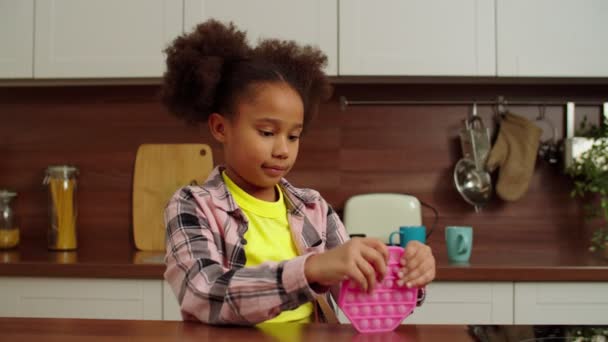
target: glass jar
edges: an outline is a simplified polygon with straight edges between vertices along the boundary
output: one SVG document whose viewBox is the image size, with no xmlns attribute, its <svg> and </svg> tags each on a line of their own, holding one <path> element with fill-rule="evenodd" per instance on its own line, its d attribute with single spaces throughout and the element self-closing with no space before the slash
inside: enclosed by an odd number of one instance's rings
<svg viewBox="0 0 608 342">
<path fill-rule="evenodd" d="M 75 250 L 77 246 L 76 222 L 77 218 L 76 191 L 78 170 L 75 166 L 61 165 L 56 166 L 49 166 L 46 170 L 46 174 L 44 179 L 44 183 L 48 188 L 50 223 L 47 236 L 48 240 L 48 249 L 53 250 Z"/>
<path fill-rule="evenodd" d="M 12 199 L 17 196 L 17 193 L 6 190 L 0 190 L 0 249 L 8 249 L 16 247 L 19 243 L 20 236 L 18 227 L 16 223 L 11 205 Z"/>
</svg>

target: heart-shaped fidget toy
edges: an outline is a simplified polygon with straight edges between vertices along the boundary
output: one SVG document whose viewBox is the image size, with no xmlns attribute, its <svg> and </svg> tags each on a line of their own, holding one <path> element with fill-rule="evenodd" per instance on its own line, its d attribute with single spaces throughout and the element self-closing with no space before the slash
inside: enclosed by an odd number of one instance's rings
<svg viewBox="0 0 608 342">
<path fill-rule="evenodd" d="M 363 291 L 355 282 L 348 280 L 342 281 L 338 302 L 339 306 L 354 326 L 358 332 L 371 332 L 392 331 L 408 316 L 412 313 L 417 301 L 418 288 L 409 288 L 397 285 L 398 273 L 400 266 L 399 261 L 404 251 L 402 247 L 389 246 L 389 261 L 387 265 L 387 274 L 381 283 L 377 283 L 375 289 L 369 294 Z"/>
</svg>

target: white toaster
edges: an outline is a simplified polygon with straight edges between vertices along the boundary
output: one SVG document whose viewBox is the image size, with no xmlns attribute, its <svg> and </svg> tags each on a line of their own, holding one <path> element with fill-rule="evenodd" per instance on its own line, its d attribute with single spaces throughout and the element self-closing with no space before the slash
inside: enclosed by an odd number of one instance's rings
<svg viewBox="0 0 608 342">
<path fill-rule="evenodd" d="M 343 222 L 349 235 L 363 235 L 377 238 L 387 243 L 389 242 L 389 236 L 391 232 L 398 230 L 400 226 L 414 226 L 421 225 L 422 220 L 421 215 L 421 208 L 419 200 L 415 196 L 395 193 L 371 193 L 352 196 L 346 201 L 343 216 Z"/>
</svg>

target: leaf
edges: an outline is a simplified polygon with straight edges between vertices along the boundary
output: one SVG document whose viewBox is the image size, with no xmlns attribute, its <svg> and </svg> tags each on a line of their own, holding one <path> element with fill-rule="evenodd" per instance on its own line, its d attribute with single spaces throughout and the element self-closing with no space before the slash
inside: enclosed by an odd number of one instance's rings
<svg viewBox="0 0 608 342">
<path fill-rule="evenodd" d="M 604 124 L 599 126 L 590 124 L 586 115 L 583 119 L 577 132 L 577 136 L 582 136 L 589 137 L 595 140 L 590 149 L 584 153 L 566 170 L 566 174 L 573 179 L 573 187 L 570 193 L 570 197 L 580 197 L 584 202 L 585 221 L 589 221 L 595 218 L 601 217 L 605 225 L 608 224 L 608 118 L 604 118 Z M 608 227 L 598 228 L 592 235 L 590 251 L 606 249 L 606 242 L 608 242 Z M 599 195 L 599 201 L 596 200 Z"/>
</svg>

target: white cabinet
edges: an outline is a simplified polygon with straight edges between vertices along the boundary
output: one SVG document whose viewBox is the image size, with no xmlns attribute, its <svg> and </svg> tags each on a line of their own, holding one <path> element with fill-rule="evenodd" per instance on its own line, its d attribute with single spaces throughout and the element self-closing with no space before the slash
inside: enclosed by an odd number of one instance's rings
<svg viewBox="0 0 608 342">
<path fill-rule="evenodd" d="M 101 279 L 63 278 L 0 277 L 0 317 L 40 317 L 73 318 L 124 319 L 149 319 L 158 320 L 162 319 L 162 284 L 160 280 Z"/>
<path fill-rule="evenodd" d="M 36 78 L 160 77 L 165 69 L 164 62 L 165 56 L 162 51 L 170 41 L 183 32 L 183 2 L 172 0 L 103 0 L 37 0 L 35 14 L 35 45 L 34 74 Z"/>
<path fill-rule="evenodd" d="M 497 68 L 498 76 L 576 77 L 608 77 L 608 19 L 608 2 L 604 0 L 497 0 Z"/>
<path fill-rule="evenodd" d="M 439 281 L 428 284 L 426 302 L 404 321 L 405 324 L 589 324 L 608 325 L 608 282 L 455 282 Z M 180 310 L 175 297 L 168 284 L 163 280 L 70 278 L 20 277 L 0 277 L 0 317 L 35 317 L 168 320 L 182 321 Z M 350 323 L 339 309 L 338 316 L 342 323 Z"/>
<path fill-rule="evenodd" d="M 182 319 L 178 302 L 169 284 L 165 281 L 163 281 L 163 319 L 166 320 L 181 321 Z"/>
<path fill-rule="evenodd" d="M 432 282 L 427 288 L 427 296 L 425 302 L 422 306 L 415 309 L 413 314 L 404 321 L 405 324 L 513 324 L 513 282 Z M 344 314 L 339 312 L 339 320 L 343 323 L 350 323 Z"/>
<path fill-rule="evenodd" d="M 31 78 L 33 75 L 33 56 L 34 0 L 0 0 L 0 78 Z"/>
<path fill-rule="evenodd" d="M 0 79 L 25 78 L 121 78 L 161 77 L 165 69 L 165 47 L 177 36 L 210 18 L 234 22 L 239 29 L 246 30 L 253 45 L 261 38 L 287 39 L 319 47 L 328 57 L 327 74 L 350 76 L 487 76 L 510 77 L 608 77 L 608 46 L 605 42 L 608 30 L 608 0 L 383 0 L 374 2 L 361 0 L 265 0 L 249 1 L 225 0 L 0 0 Z"/>
<path fill-rule="evenodd" d="M 429 284 L 427 297 L 423 305 L 415 309 L 414 313 L 407 319 L 407 323 L 418 324 L 513 324 L 513 284 L 509 282 L 437 282 Z"/>
<path fill-rule="evenodd" d="M 514 324 L 599 324 L 604 325 L 608 324 L 608 283 L 602 282 L 588 282 L 584 283 L 578 282 L 536 282 L 532 283 L 515 283 L 515 315 Z"/>
<path fill-rule="evenodd" d="M 309 1 L 293 0 L 263 0 L 251 1 L 229 0 L 185 0 L 184 23 L 185 31 L 190 32 L 196 24 L 200 23 L 210 18 L 214 18 L 224 22 L 233 21 L 240 30 L 246 30 L 250 43 L 255 44 L 259 38 L 272 38 L 294 40 L 301 44 L 308 44 L 319 47 L 328 57 L 328 65 L 324 72 L 330 75 L 337 75 L 337 57 L 338 41 L 337 22 L 338 18 L 337 9 L 337 0 L 313 0 Z"/>
<path fill-rule="evenodd" d="M 493 0 L 385 0 L 381 1 L 341 0 L 339 8 L 339 48 L 340 54 L 339 75 L 413 75 L 436 76 L 495 76 L 495 13 Z"/>
</svg>

